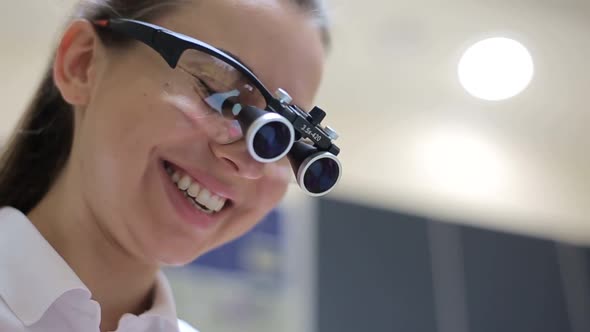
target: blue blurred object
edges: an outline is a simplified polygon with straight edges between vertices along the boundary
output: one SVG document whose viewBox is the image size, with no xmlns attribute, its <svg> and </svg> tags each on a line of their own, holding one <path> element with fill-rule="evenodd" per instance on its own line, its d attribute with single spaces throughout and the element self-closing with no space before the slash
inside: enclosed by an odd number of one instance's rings
<svg viewBox="0 0 590 332">
<path fill-rule="evenodd" d="M 197 267 L 205 267 L 212 268 L 226 272 L 246 272 L 245 267 L 242 260 L 244 248 L 248 248 L 252 246 L 252 242 L 256 242 L 261 237 L 268 239 L 274 240 L 275 244 L 273 248 L 280 251 L 278 243 L 280 243 L 282 234 L 281 223 L 283 219 L 283 214 L 279 209 L 275 209 L 265 216 L 263 220 L 250 231 L 238 239 L 233 241 L 202 256 L 189 265 Z"/>
</svg>

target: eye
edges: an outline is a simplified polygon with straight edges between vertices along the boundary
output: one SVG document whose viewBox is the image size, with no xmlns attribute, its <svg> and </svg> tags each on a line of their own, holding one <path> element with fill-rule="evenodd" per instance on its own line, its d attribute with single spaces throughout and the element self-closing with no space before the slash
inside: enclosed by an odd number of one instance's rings
<svg viewBox="0 0 590 332">
<path fill-rule="evenodd" d="M 207 83 L 198 77 L 194 75 L 191 75 L 196 86 L 197 92 L 204 98 L 208 97 L 213 94 L 217 93 L 217 91 L 213 90 Z"/>
<path fill-rule="evenodd" d="M 213 94 L 218 92 L 213 89 L 202 79 L 188 70 L 181 66 L 178 66 L 179 70 L 180 69 L 186 74 L 190 77 L 190 81 L 194 84 L 193 88 L 202 98 L 206 98 Z"/>
<path fill-rule="evenodd" d="M 204 87 L 209 94 L 213 94 L 218 92 L 214 90 L 204 81 L 200 79 L 197 79 L 200 84 Z"/>
</svg>

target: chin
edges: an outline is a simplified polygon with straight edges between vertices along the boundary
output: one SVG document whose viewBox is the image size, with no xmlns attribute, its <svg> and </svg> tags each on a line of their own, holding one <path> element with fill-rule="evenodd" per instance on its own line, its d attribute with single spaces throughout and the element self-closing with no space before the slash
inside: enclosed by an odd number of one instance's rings
<svg viewBox="0 0 590 332">
<path fill-rule="evenodd" d="M 155 237 L 155 243 L 147 249 L 155 259 L 154 259 L 159 265 L 170 266 L 182 266 L 192 262 L 202 255 L 210 251 L 212 247 L 207 243 L 207 239 L 198 239 L 193 236 L 174 237 L 170 237 L 166 239 L 162 239 L 162 235 Z"/>
<path fill-rule="evenodd" d="M 161 251 L 158 255 L 156 260 L 159 266 L 183 266 L 188 264 L 192 262 L 203 254 L 201 253 L 196 253 L 193 251 L 184 253 L 176 251 L 175 252 L 163 255 L 162 255 Z"/>
</svg>

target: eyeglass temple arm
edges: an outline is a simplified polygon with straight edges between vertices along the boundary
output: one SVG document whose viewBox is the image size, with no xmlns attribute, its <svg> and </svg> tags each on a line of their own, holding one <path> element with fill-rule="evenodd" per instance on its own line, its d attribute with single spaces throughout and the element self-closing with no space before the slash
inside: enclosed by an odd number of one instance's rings
<svg viewBox="0 0 590 332">
<path fill-rule="evenodd" d="M 244 65 L 230 56 L 205 43 L 150 23 L 128 19 L 107 19 L 93 22 L 100 27 L 109 29 L 126 36 L 142 42 L 160 54 L 171 67 L 175 68 L 183 52 L 189 48 L 195 48 L 205 53 L 229 63 L 231 65 L 249 78 L 249 79 L 259 90 L 267 100 L 274 99 L 270 92 L 254 74 Z"/>
<path fill-rule="evenodd" d="M 108 29 L 141 42 L 145 44 L 159 53 L 172 68 L 175 68 L 184 49 L 171 52 L 176 48 L 165 47 L 159 43 L 157 37 L 162 28 L 146 22 L 141 22 L 133 20 L 123 19 L 109 19 L 107 20 L 100 20 L 93 22 L 99 27 Z"/>
</svg>

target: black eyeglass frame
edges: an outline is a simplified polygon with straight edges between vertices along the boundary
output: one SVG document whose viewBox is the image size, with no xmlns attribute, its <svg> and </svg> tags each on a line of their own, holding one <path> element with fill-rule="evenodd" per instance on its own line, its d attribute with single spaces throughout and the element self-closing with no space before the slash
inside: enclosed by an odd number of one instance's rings
<svg viewBox="0 0 590 332">
<path fill-rule="evenodd" d="M 171 68 L 175 69 L 182 54 L 189 49 L 197 50 L 219 59 L 230 65 L 250 80 L 253 85 L 260 91 L 267 104 L 266 110 L 276 113 L 284 117 L 292 124 L 296 133 L 295 142 L 303 138 L 311 142 L 320 151 L 327 151 L 337 156 L 341 150 L 333 143 L 333 139 L 320 124 L 326 114 L 323 110 L 316 106 L 308 114 L 296 105 L 276 99 L 250 69 L 232 56 L 206 43 L 180 33 L 149 23 L 136 20 L 120 18 L 93 21 L 94 25 L 100 28 L 119 33 L 143 43 L 159 53 Z"/>
</svg>

